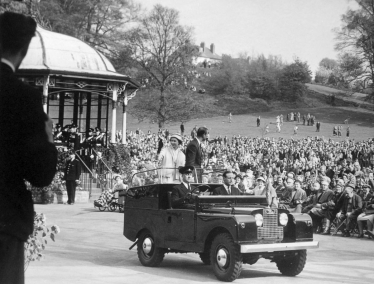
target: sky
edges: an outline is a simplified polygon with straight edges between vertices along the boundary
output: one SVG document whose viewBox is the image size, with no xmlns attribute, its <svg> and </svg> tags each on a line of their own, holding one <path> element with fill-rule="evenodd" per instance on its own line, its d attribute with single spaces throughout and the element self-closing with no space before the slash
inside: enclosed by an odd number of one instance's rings
<svg viewBox="0 0 374 284">
<path fill-rule="evenodd" d="M 194 27 L 194 36 L 196 44 L 203 42 L 209 47 L 214 42 L 218 54 L 228 54 L 236 58 L 239 53 L 246 52 L 250 56 L 255 56 L 260 54 L 269 55 L 280 55 L 285 62 L 292 63 L 294 58 L 298 58 L 303 61 L 307 61 L 313 73 L 317 70 L 319 62 L 325 57 L 337 59 L 337 53 L 334 49 L 335 41 L 335 35 L 332 29 L 341 27 L 341 17 L 350 8 L 356 9 L 358 7 L 355 1 L 343 0 L 138 0 L 142 7 L 150 11 L 156 3 L 180 11 L 180 24 Z"/>
</svg>

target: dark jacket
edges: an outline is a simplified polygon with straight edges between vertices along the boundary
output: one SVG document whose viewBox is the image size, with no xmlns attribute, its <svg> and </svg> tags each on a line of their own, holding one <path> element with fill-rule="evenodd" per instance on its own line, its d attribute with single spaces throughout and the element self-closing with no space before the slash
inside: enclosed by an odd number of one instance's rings
<svg viewBox="0 0 374 284">
<path fill-rule="evenodd" d="M 192 185 L 190 185 L 190 190 L 182 183 L 173 187 L 171 197 L 172 208 L 180 208 L 193 209 L 194 207 L 194 203 L 195 203 L 193 199 L 185 199 L 186 195 L 193 192 L 195 194 L 199 194 L 199 190 L 195 187 Z"/>
<path fill-rule="evenodd" d="M 356 194 L 353 194 L 352 199 L 352 214 L 357 215 L 361 214 L 363 206 L 361 197 Z M 344 200 L 343 206 L 342 209 L 342 214 L 346 214 L 347 212 L 349 202 L 350 198 L 348 197 L 347 196 Z"/>
<path fill-rule="evenodd" d="M 331 200 L 332 200 L 334 196 L 334 192 L 332 190 L 328 189 L 328 190 L 317 193 L 317 202 L 318 204 L 322 204 L 324 206 Z"/>
<path fill-rule="evenodd" d="M 213 190 L 213 195 L 228 195 L 226 188 L 225 189 L 224 185 L 223 185 L 218 187 Z M 241 195 L 243 194 L 239 189 L 234 186 L 231 186 L 231 195 Z"/>
<path fill-rule="evenodd" d="M 66 166 L 64 172 L 64 180 L 79 180 L 81 172 L 81 166 L 80 162 L 76 159 L 73 160 L 75 161 L 67 161 Z"/>
<path fill-rule="evenodd" d="M 14 75 L 10 67 L 5 64 L 1 63 L 0 93 L 0 209 L 0 232 L 14 236 L 24 242 L 33 231 L 34 210 L 31 192 L 26 190 L 24 179 L 35 186 L 40 187 L 49 185 L 55 174 L 57 162 L 57 151 L 54 145 L 48 142 L 48 138 L 44 128 L 47 117 L 42 108 L 42 94 L 34 88 L 19 81 Z"/>
<path fill-rule="evenodd" d="M 196 168 L 200 168 L 201 167 L 202 159 L 202 154 L 200 145 L 196 138 L 195 138 L 187 145 L 186 152 L 186 161 L 185 166 L 192 166 Z"/>
</svg>

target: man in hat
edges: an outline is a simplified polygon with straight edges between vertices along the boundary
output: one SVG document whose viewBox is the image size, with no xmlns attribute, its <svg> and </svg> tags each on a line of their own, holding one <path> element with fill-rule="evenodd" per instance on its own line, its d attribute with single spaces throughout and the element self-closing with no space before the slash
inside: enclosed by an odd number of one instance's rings
<svg viewBox="0 0 374 284">
<path fill-rule="evenodd" d="M 363 206 L 361 197 L 354 193 L 354 191 L 353 187 L 347 186 L 345 189 L 346 195 L 340 212 L 335 216 L 339 218 L 339 223 L 345 221 L 345 229 L 343 233 L 343 237 L 350 237 L 350 233 L 352 221 L 357 220 L 358 215 L 362 214 L 362 210 Z"/>
<path fill-rule="evenodd" d="M 213 190 L 213 195 L 242 195 L 242 194 L 238 188 L 234 186 L 235 179 L 236 175 L 233 172 L 229 171 L 225 171 L 223 174 L 223 185 L 218 187 Z"/>
<path fill-rule="evenodd" d="M 81 167 L 80 162 L 76 159 L 75 154 L 74 152 L 70 152 L 69 155 L 69 159 L 66 164 L 64 172 L 64 179 L 66 182 L 66 186 L 67 190 L 68 200 L 66 204 L 73 205 L 75 201 L 75 194 L 77 182 L 79 182 L 79 180 L 81 172 Z"/>
<path fill-rule="evenodd" d="M 0 45 L 2 50 L 0 75 L 0 195 L 0 283 L 10 283 L 15 284 L 24 283 L 24 243 L 33 232 L 34 210 L 31 192 L 26 189 L 25 180 L 35 187 L 43 187 L 50 184 L 56 172 L 57 158 L 57 150 L 53 143 L 52 128 L 52 120 L 44 113 L 41 102 L 42 94 L 36 89 L 18 80 L 14 74 L 19 67 L 27 53 L 30 42 L 36 31 L 36 22 L 30 17 L 10 12 L 6 12 L 0 15 Z"/>
<path fill-rule="evenodd" d="M 173 187 L 171 197 L 172 208 L 187 209 L 195 209 L 195 200 L 197 195 L 198 197 L 199 193 L 198 188 L 194 187 L 189 183 L 193 182 L 193 177 L 194 167 L 190 166 L 179 167 L 179 172 L 182 176 L 182 183 L 177 185 Z"/>
</svg>

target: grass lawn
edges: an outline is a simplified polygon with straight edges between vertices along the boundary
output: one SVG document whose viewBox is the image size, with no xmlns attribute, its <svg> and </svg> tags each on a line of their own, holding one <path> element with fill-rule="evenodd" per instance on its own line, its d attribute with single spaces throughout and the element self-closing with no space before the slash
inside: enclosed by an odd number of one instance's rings
<svg viewBox="0 0 374 284">
<path fill-rule="evenodd" d="M 211 139 L 218 135 L 226 135 L 229 137 L 239 134 L 243 136 L 254 137 L 261 137 L 265 126 L 269 124 L 269 133 L 266 137 L 301 138 L 309 136 L 330 137 L 337 141 L 346 139 L 346 126 L 343 121 L 349 117 L 350 133 L 350 137 L 359 140 L 366 140 L 367 138 L 374 137 L 374 112 L 356 110 L 353 108 L 326 107 L 322 108 L 296 109 L 292 111 L 301 112 L 301 115 L 309 113 L 316 116 L 316 120 L 321 121 L 321 131 L 317 134 L 315 126 L 305 126 L 301 123 L 291 122 L 286 122 L 287 110 L 248 114 L 246 115 L 234 115 L 232 118 L 232 123 L 228 123 L 228 116 L 222 116 L 200 119 L 195 119 L 185 123 L 185 130 L 188 134 L 196 124 L 198 126 L 205 126 L 209 128 Z M 145 132 L 149 130 L 157 133 L 158 125 L 145 122 L 139 122 L 132 117 L 128 117 L 128 130 L 135 130 L 138 128 Z M 284 123 L 280 133 L 276 133 L 276 126 L 275 122 L 276 116 L 283 113 Z M 343 125 L 343 130 L 342 137 L 332 137 L 332 130 L 334 125 Z M 171 133 L 180 132 L 180 123 L 173 123 L 165 126 Z M 123 129 L 121 124 L 122 118 L 117 117 L 117 129 Z M 261 127 L 256 127 L 256 120 L 257 116 L 261 116 Z M 298 125 L 298 135 L 293 135 L 293 129 L 296 124 Z"/>
</svg>

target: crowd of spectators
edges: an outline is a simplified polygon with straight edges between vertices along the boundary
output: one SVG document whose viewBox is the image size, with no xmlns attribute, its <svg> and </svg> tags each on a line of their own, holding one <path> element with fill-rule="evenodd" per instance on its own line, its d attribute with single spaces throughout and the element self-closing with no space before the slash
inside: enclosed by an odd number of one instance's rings
<svg viewBox="0 0 374 284">
<path fill-rule="evenodd" d="M 359 229 L 359 237 L 364 237 L 363 229 L 367 222 L 367 236 L 374 236 L 372 215 L 364 213 L 366 207 L 369 211 L 374 205 L 373 191 L 374 187 L 373 173 L 374 165 L 374 139 L 369 139 L 365 141 L 346 140 L 337 142 L 332 139 L 327 139 L 312 137 L 298 139 L 252 138 L 236 135 L 232 137 L 222 136 L 212 137 L 202 144 L 203 161 L 201 166 L 204 170 L 202 176 L 202 183 L 222 183 L 223 179 L 221 172 L 228 169 L 235 173 L 235 186 L 239 188 L 242 194 L 276 194 L 272 206 L 283 207 L 296 212 L 309 213 L 314 220 L 315 232 L 329 234 L 332 223 L 344 224 L 342 231 L 344 236 L 349 236 L 353 226 Z M 134 132 L 130 131 L 127 136 L 128 146 L 130 151 L 133 173 L 154 169 L 160 166 L 159 155 L 163 147 L 169 146 L 169 138 L 171 134 L 165 129 L 155 133 L 148 132 L 144 133 L 138 129 Z M 196 125 L 190 133 L 181 136 L 183 141 L 180 147 L 183 152 L 187 144 L 196 134 Z M 147 176 L 139 175 L 136 182 L 140 184 L 147 184 Z M 160 178 L 155 174 L 154 179 Z M 324 225 L 323 231 L 322 220 Z"/>
</svg>

